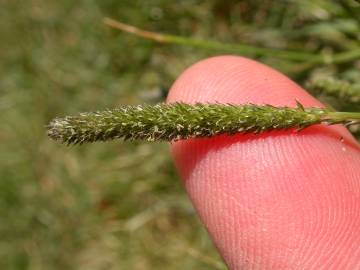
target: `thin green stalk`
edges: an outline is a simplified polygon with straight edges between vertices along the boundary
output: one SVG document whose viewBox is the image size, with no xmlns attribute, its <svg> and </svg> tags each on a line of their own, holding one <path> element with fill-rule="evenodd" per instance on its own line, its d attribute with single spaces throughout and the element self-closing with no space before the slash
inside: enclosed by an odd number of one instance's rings
<svg viewBox="0 0 360 270">
<path fill-rule="evenodd" d="M 328 118 L 331 122 L 331 124 L 341 123 L 350 124 L 359 124 L 360 122 L 360 112 L 328 112 L 327 115 Z M 325 119 L 324 120 L 326 123 Z"/>
<path fill-rule="evenodd" d="M 245 55 L 267 56 L 276 57 L 276 58 L 294 61 L 299 61 L 318 64 L 341 63 L 348 62 L 360 58 L 360 49 L 336 54 L 319 54 L 304 52 L 280 49 L 269 48 L 237 43 L 224 43 L 216 41 L 198 39 L 173 35 L 162 34 L 141 29 L 131 25 L 125 24 L 109 18 L 105 18 L 104 23 L 110 27 L 136 35 L 148 39 L 153 40 L 157 42 L 181 45 L 204 49 L 218 50 L 223 52 L 240 54 Z"/>
<path fill-rule="evenodd" d="M 347 102 L 355 104 L 360 104 L 360 84 L 350 84 L 349 82 L 332 78 L 325 78 L 323 79 L 316 79 L 312 80 L 307 83 L 307 87 L 314 93 L 318 95 L 319 94 L 326 94 L 324 95 L 335 97 Z"/>
<path fill-rule="evenodd" d="M 332 55 L 328 55 L 329 59 L 327 62 L 328 63 L 334 63 L 339 64 L 348 62 L 360 59 L 360 47 L 359 49 L 355 49 L 350 51 L 345 52 Z"/>
<path fill-rule="evenodd" d="M 340 123 L 347 124 L 360 123 L 360 113 L 342 112 L 332 112 L 326 109 L 318 108 L 304 108 L 299 102 L 296 108 L 286 107 L 276 107 L 269 105 L 259 105 L 249 104 L 241 105 L 219 104 L 197 104 L 193 105 L 182 103 L 167 104 L 127 106 L 116 109 L 90 113 L 82 113 L 76 116 L 70 116 L 54 119 L 48 126 L 48 135 L 53 139 L 68 144 L 79 144 L 97 141 L 105 141 L 120 138 L 127 140 L 166 141 L 203 137 L 210 137 L 222 134 L 232 135 L 238 133 L 260 133 L 276 129 L 285 129 L 294 128 L 299 130 L 314 124 L 336 124 Z"/>
</svg>

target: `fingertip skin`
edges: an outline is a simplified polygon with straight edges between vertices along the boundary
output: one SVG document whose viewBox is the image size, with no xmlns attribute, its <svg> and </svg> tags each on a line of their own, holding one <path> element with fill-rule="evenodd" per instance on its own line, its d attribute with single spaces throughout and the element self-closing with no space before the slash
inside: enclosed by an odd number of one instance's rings
<svg viewBox="0 0 360 270">
<path fill-rule="evenodd" d="M 343 126 L 327 126 L 317 125 L 298 132 L 293 130 L 268 132 L 260 135 L 251 134 L 228 136 L 224 135 L 206 139 L 194 139 L 172 143 L 171 148 L 175 162 L 188 193 L 200 217 L 230 269 L 360 269 L 360 155 L 359 146 Z M 174 84 L 166 101 L 171 102 L 180 101 L 190 103 L 202 102 L 270 104 L 278 106 L 296 106 L 297 99 L 306 107 L 312 106 L 323 107 L 323 105 L 296 84 L 280 73 L 262 64 L 245 58 L 232 56 L 221 56 L 204 60 L 187 69 Z"/>
</svg>

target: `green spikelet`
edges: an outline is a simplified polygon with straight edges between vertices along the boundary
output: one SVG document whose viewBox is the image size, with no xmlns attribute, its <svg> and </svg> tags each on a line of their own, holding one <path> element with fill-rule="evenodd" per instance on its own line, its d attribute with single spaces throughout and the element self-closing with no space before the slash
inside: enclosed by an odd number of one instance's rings
<svg viewBox="0 0 360 270">
<path fill-rule="evenodd" d="M 296 108 L 284 107 L 276 107 L 269 105 L 255 105 L 251 104 L 243 105 L 217 104 L 197 104 L 193 105 L 182 103 L 169 104 L 126 106 L 116 109 L 99 112 L 83 113 L 76 116 L 68 116 L 64 118 L 55 118 L 48 126 L 48 135 L 53 139 L 68 144 L 82 144 L 87 142 L 104 141 L 120 138 L 126 140 L 167 141 L 185 139 L 197 137 L 209 137 L 221 134 L 231 134 L 252 132 L 259 133 L 270 130 L 294 128 L 301 129 L 314 124 L 323 123 L 329 124 L 342 123 L 348 123 L 355 120 L 345 118 L 347 113 L 336 118 L 336 112 L 330 112 L 326 109 L 314 108 L 304 109 L 300 102 Z"/>
<path fill-rule="evenodd" d="M 319 79 L 310 81 L 307 85 L 309 89 L 316 94 L 324 94 L 328 96 L 332 96 L 351 103 L 356 104 L 360 104 L 360 84 L 350 84 L 349 82 L 332 78 L 328 78 L 324 79 Z"/>
</svg>

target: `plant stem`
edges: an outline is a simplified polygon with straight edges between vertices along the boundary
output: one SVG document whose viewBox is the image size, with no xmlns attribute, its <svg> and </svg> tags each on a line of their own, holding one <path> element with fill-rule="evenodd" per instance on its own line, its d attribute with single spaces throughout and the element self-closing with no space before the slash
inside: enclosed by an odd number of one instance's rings
<svg viewBox="0 0 360 270">
<path fill-rule="evenodd" d="M 165 43 L 189 46 L 198 48 L 216 50 L 220 50 L 224 52 L 242 54 L 248 55 L 267 56 L 275 57 L 281 59 L 296 61 L 302 61 L 310 63 L 322 64 L 339 63 L 348 62 L 360 58 L 360 49 L 339 53 L 334 55 L 330 54 L 319 54 L 304 52 L 290 50 L 276 49 L 244 44 L 224 43 L 216 41 L 198 39 L 173 35 L 162 34 L 145 30 L 108 18 L 104 18 L 104 23 L 109 26 L 116 29 L 136 35 L 143 38 L 153 40 L 160 43 Z"/>
<path fill-rule="evenodd" d="M 307 85 L 308 89 L 317 94 L 324 94 L 328 96 L 332 96 L 339 99 L 356 105 L 360 105 L 360 84 L 351 84 L 347 81 L 335 79 L 331 77 L 326 78 L 314 79 L 308 82 Z"/>
<path fill-rule="evenodd" d="M 327 116 L 329 120 L 330 118 L 331 124 L 341 123 L 354 124 L 360 124 L 360 112 L 327 112 Z"/>
</svg>

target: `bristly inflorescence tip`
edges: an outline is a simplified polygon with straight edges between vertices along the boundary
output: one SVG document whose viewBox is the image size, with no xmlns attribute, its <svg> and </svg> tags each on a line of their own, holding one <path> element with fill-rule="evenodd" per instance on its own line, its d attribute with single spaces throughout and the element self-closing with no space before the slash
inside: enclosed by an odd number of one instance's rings
<svg viewBox="0 0 360 270">
<path fill-rule="evenodd" d="M 277 129 L 285 129 L 294 128 L 299 130 L 315 124 L 359 123 L 359 113 L 333 112 L 323 108 L 306 108 L 297 100 L 297 107 L 277 107 L 270 105 L 242 104 L 244 105 L 199 103 L 195 104 L 178 103 L 150 105 L 125 106 L 118 108 L 104 111 L 80 113 L 80 114 L 52 120 L 47 127 L 49 137 L 66 144 L 80 144 L 98 141 L 106 141 L 115 139 L 155 141 L 169 141 L 185 139 L 210 137 L 222 134 L 232 135 L 238 133 L 260 133 Z"/>
</svg>

